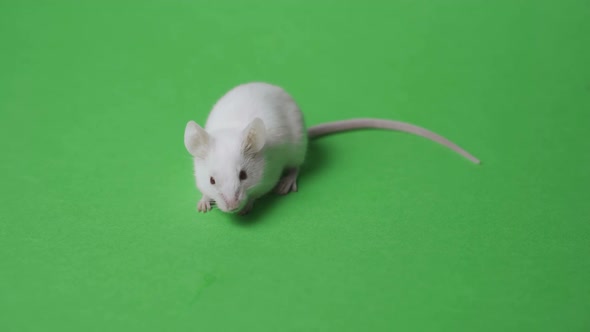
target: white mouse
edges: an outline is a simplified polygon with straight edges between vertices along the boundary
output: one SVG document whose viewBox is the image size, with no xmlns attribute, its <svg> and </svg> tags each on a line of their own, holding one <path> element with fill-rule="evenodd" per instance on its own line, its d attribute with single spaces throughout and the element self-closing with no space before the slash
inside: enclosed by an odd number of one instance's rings
<svg viewBox="0 0 590 332">
<path fill-rule="evenodd" d="M 423 136 L 450 148 L 475 163 L 479 164 L 479 160 L 452 142 L 441 136 L 425 129 L 406 123 L 388 120 L 364 118 L 339 121 L 322 124 L 306 129 L 302 112 L 291 96 L 282 88 L 268 83 L 255 82 L 239 85 L 232 89 L 217 101 L 210 113 L 204 128 L 193 121 L 189 121 L 185 130 L 184 142 L 187 150 L 193 156 L 196 185 L 202 196 L 197 206 L 200 212 L 211 211 L 211 204 L 215 203 L 223 212 L 245 214 L 252 209 L 255 200 L 273 190 L 279 194 L 287 194 L 297 190 L 297 179 L 299 170 L 305 159 L 309 139 L 333 133 L 364 128 L 373 128 L 395 130 Z"/>
</svg>

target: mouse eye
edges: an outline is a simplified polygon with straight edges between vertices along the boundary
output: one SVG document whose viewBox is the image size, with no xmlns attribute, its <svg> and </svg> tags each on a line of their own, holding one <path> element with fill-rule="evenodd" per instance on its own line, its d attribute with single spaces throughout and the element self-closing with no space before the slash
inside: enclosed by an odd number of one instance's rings
<svg viewBox="0 0 590 332">
<path fill-rule="evenodd" d="M 247 173 L 243 170 L 241 171 L 240 171 L 239 175 L 239 179 L 242 180 L 248 179 L 247 178 Z"/>
<path fill-rule="evenodd" d="M 210 177 L 210 182 L 213 186 L 215 183 L 215 179 L 212 177 Z"/>
</svg>

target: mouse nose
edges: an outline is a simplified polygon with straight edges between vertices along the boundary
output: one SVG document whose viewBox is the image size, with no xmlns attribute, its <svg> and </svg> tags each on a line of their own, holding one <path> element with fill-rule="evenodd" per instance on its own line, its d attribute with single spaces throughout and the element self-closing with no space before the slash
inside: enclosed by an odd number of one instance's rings
<svg viewBox="0 0 590 332">
<path fill-rule="evenodd" d="M 227 206 L 228 210 L 236 210 L 239 206 L 240 205 L 238 200 L 234 199 L 227 201 Z"/>
</svg>

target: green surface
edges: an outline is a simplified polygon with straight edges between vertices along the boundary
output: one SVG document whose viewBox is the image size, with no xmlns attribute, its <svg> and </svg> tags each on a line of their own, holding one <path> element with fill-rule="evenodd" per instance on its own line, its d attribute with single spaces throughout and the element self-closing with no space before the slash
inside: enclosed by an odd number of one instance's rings
<svg viewBox="0 0 590 332">
<path fill-rule="evenodd" d="M 235 6 L 227 0 L 200 3 L 196 1 L 0 1 L 0 329 L 4 331 L 484 331 L 590 331 L 590 307 L 590 3 L 586 1 L 347 1 L 255 1 Z M 393 132 L 365 131 L 328 137 L 314 142 L 298 193 L 261 202 L 251 216 L 241 221 L 216 211 L 206 215 L 195 213 L 198 194 L 193 182 L 190 157 L 183 147 L 184 126 L 190 118 L 202 123 L 215 100 L 234 85 L 259 79 L 284 86 L 302 105 L 309 125 L 356 116 L 386 117 L 420 124 L 453 140 L 484 161 L 480 167 L 423 138 Z"/>
</svg>

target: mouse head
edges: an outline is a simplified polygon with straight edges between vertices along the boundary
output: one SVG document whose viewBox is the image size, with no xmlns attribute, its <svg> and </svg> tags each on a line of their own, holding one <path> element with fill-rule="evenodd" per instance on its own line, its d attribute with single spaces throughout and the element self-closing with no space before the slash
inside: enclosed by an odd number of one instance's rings
<svg viewBox="0 0 590 332">
<path fill-rule="evenodd" d="M 214 200 L 219 208 L 225 212 L 235 213 L 244 207 L 248 201 L 249 195 L 262 180 L 265 164 L 263 153 L 263 149 L 266 142 L 266 129 L 262 120 L 256 118 L 243 129 L 227 129 L 209 133 L 193 121 L 188 122 L 185 131 L 184 143 L 187 150 L 194 158 L 194 169 L 197 186 L 202 194 Z"/>
</svg>

